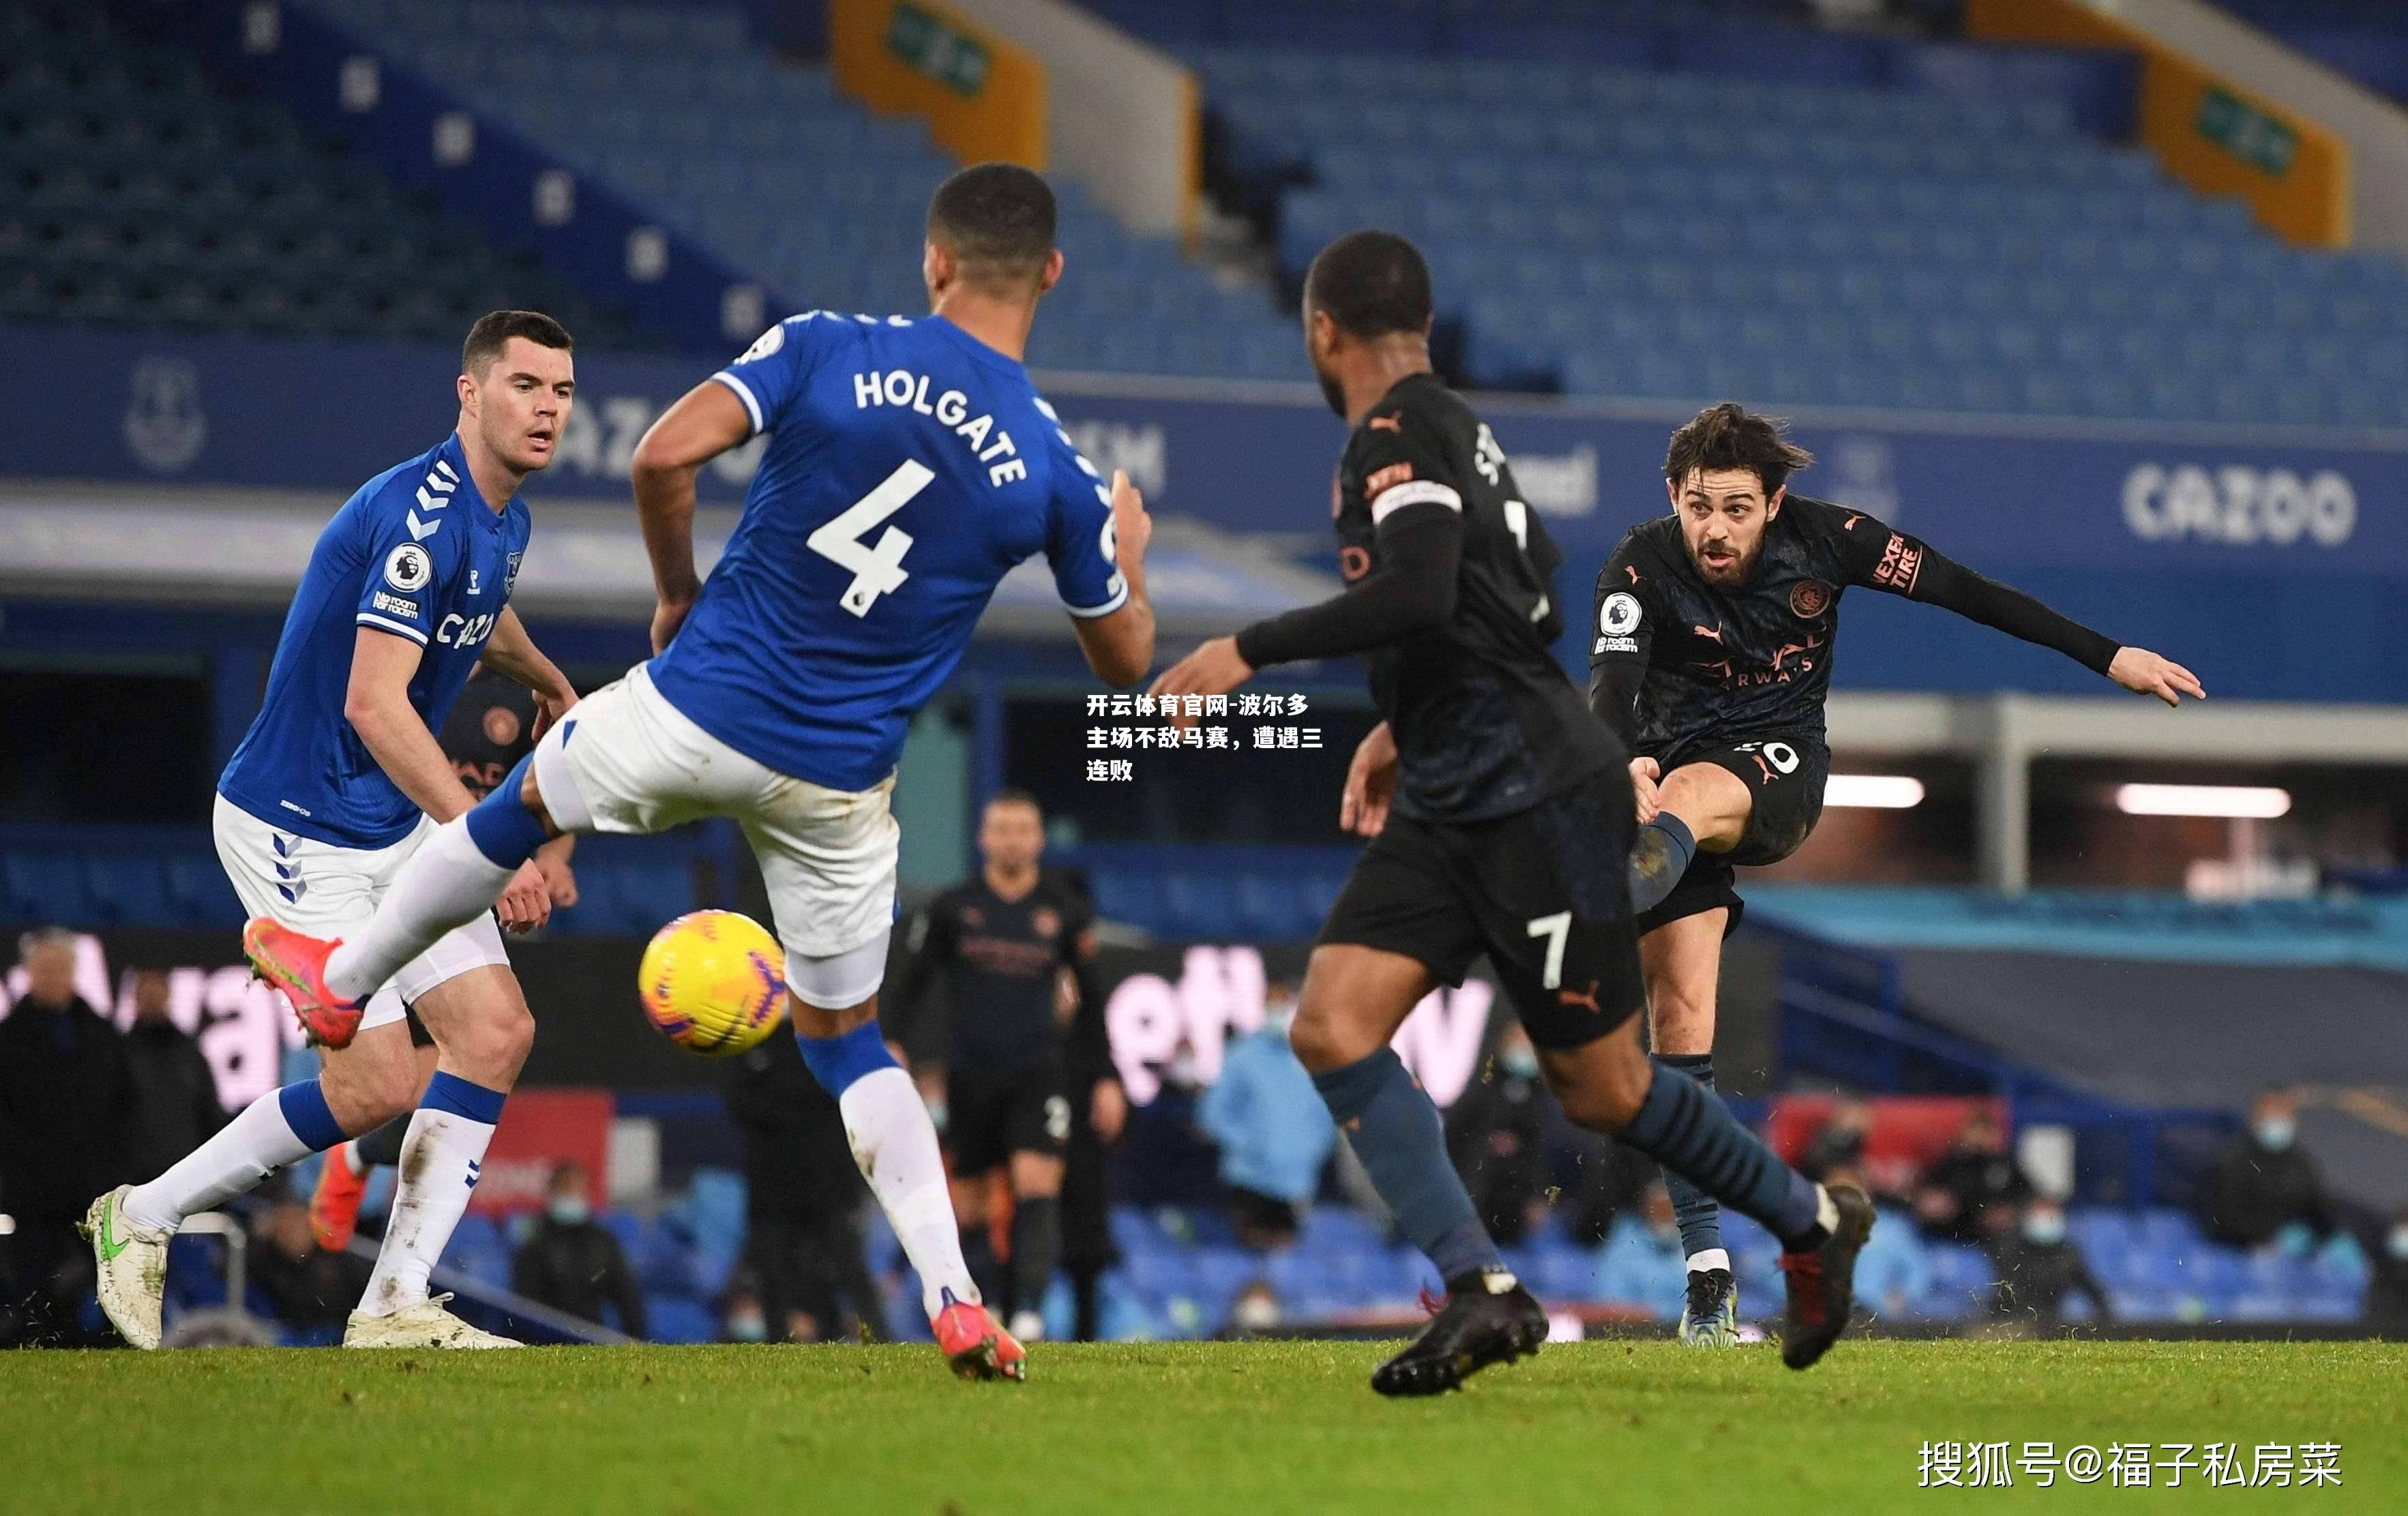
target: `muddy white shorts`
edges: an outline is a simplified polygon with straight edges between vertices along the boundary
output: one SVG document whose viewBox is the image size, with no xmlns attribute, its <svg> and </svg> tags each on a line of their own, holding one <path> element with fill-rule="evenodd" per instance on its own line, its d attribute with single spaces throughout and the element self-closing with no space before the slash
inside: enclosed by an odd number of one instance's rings
<svg viewBox="0 0 2408 1516">
<path fill-rule="evenodd" d="M 403 840 L 380 850 L 349 849 L 282 831 L 220 796 L 215 799 L 212 831 L 220 860 L 248 915 L 265 916 L 316 937 L 347 937 L 366 922 L 396 874 L 436 827 L 428 817 Z M 497 922 L 490 912 L 446 935 L 405 966 L 365 1007 L 364 1029 L 401 1020 L 406 1006 L 450 979 L 479 966 L 509 965 Z"/>
<path fill-rule="evenodd" d="M 860 793 L 835 790 L 774 771 L 707 733 L 662 696 L 640 664 L 621 679 L 587 696 L 538 744 L 534 760 L 537 782 L 554 822 L 564 830 L 650 835 L 706 816 L 738 821 L 761 868 L 794 987 L 810 1004 L 835 1007 L 857 1003 L 877 990 L 894 919 L 899 829 L 889 809 L 893 778 Z"/>
</svg>

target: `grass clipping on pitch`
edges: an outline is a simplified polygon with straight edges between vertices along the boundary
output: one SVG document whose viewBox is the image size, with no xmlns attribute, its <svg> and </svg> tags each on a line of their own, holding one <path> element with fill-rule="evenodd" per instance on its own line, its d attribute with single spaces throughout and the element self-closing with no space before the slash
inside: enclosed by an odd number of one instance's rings
<svg viewBox="0 0 2408 1516">
<path fill-rule="evenodd" d="M 1663 1342 L 1560 1345 L 1434 1401 L 1383 1402 L 1366 1385 L 1386 1345 L 1356 1343 L 1040 1345 L 1026 1385 L 957 1383 L 928 1347 L 552 1349 L 480 1353 L 220 1351 L 0 1354 L 0 1510 L 58 1516 L 85 1511 L 262 1512 L 1421 1512 L 1887 1511 L 1968 1502 L 1994 1509 L 2408 1510 L 2408 1346 L 2363 1343 L 1848 1342 L 1809 1374 L 1783 1370 L 1770 1348 L 1694 1352 Z M 2340 1489 L 2206 1489 L 2193 1471 L 2179 1490 L 2071 1486 L 1972 1491 L 1922 1487 L 1924 1443 L 2053 1445 L 2340 1443 Z"/>
</svg>

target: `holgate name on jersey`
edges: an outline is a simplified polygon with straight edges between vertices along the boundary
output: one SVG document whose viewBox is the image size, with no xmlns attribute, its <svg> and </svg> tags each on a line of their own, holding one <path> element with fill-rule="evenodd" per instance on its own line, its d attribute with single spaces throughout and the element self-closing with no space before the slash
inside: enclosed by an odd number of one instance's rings
<svg viewBox="0 0 2408 1516">
<path fill-rule="evenodd" d="M 930 376 L 897 369 L 853 374 L 851 379 L 857 410 L 878 406 L 895 406 L 930 416 L 964 438 L 981 462 L 992 465 L 986 470 L 991 488 L 1027 478 L 1027 470 L 1009 432 L 996 426 L 992 415 L 970 416 L 968 398 L 961 390 L 949 388 L 940 391 L 933 402 L 928 398 L 932 384 Z"/>
</svg>

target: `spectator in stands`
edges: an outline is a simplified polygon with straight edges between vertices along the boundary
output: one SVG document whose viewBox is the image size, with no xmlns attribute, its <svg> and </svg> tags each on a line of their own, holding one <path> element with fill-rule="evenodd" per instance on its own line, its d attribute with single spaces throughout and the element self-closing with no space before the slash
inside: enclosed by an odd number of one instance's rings
<svg viewBox="0 0 2408 1516">
<path fill-rule="evenodd" d="M 2078 1247 L 2069 1237 L 2065 1212 L 2058 1203 L 2045 1196 L 2034 1196 L 2020 1208 L 2016 1225 L 1990 1238 L 1989 1251 L 2000 1277 L 1993 1309 L 1996 1315 L 2049 1328 L 2062 1321 L 2065 1297 L 2077 1291 L 2088 1297 L 2097 1322 L 2113 1320 L 2113 1300 L 2089 1269 Z"/>
<path fill-rule="evenodd" d="M 765 1343 L 771 1339 L 767 1310 L 759 1294 L 750 1286 L 751 1280 L 740 1277 L 731 1286 L 725 1300 L 718 1340 L 723 1343 Z M 787 1323 L 786 1336 L 796 1340 L 817 1340 L 815 1336 L 807 1337 L 805 1323 L 796 1321 Z"/>
<path fill-rule="evenodd" d="M 1645 1308 L 1660 1320 L 1675 1320 L 1686 1293 L 1685 1257 L 1672 1204 L 1660 1179 L 1649 1182 L 1634 1213 L 1627 1213 L 1615 1223 L 1599 1259 L 1597 1277 L 1599 1293 L 1609 1300 Z"/>
<path fill-rule="evenodd" d="M 645 1307 L 639 1284 L 616 1237 L 592 1219 L 589 1175 L 581 1164 L 569 1160 L 556 1166 L 550 1179 L 544 1212 L 511 1261 L 511 1287 L 516 1293 L 585 1321 L 606 1324 L 605 1305 L 616 1307 L 618 1328 L 632 1337 L 646 1336 Z"/>
<path fill-rule="evenodd" d="M 1992 1208 L 2018 1209 L 2030 1197 L 2031 1188 L 2007 1146 L 2006 1134 L 1994 1110 L 1976 1106 L 1951 1147 L 1918 1181 L 1914 1197 L 1915 1219 L 1928 1238 L 1981 1243 L 1988 1234 L 1984 1218 Z"/>
<path fill-rule="evenodd" d="M 366 1261 L 320 1249 L 313 1237 L 306 1206 L 292 1199 L 278 1199 L 256 1226 L 247 1265 L 251 1278 L 268 1297 L 278 1320 L 296 1334 L 338 1341 L 351 1313 L 366 1290 L 371 1269 Z"/>
<path fill-rule="evenodd" d="M 1493 1056 L 1445 1115 L 1449 1155 L 1491 1236 L 1501 1245 L 1517 1246 L 1532 1229 L 1544 1223 L 1551 1178 L 1546 1143 L 1555 1112 L 1554 1101 L 1541 1081 L 1538 1055 L 1519 1022 L 1510 1024 L 1499 1038 Z"/>
<path fill-rule="evenodd" d="M 851 1157 L 840 1108 L 804 1065 L 796 1038 L 776 1035 L 742 1056 L 726 1093 L 726 1104 L 742 1143 L 748 1229 L 746 1261 L 757 1282 L 757 1308 L 781 1337 L 890 1339 L 882 1297 L 868 1271 L 861 1219 L 867 1194 Z"/>
<path fill-rule="evenodd" d="M 2366 1302 L 2366 1324 L 2392 1339 L 2408 1338 L 2408 1209 L 2395 1216 L 2379 1247 L 2372 1249 L 2372 1274 Z"/>
<path fill-rule="evenodd" d="M 1233 1300 L 1229 1319 L 1220 1335 L 1224 1338 L 1240 1338 L 1275 1328 L 1281 1324 L 1285 1314 L 1277 1290 L 1267 1280 L 1256 1278 L 1241 1287 Z"/>
<path fill-rule="evenodd" d="M 217 1132 L 229 1118 L 218 1099 L 214 1073 L 195 1038 L 176 1025 L 169 1016 L 169 978 L 164 969 L 141 968 L 133 975 L 134 1022 L 124 1037 L 133 1104 L 126 1143 L 127 1172 L 140 1181 L 155 1177 Z"/>
<path fill-rule="evenodd" d="M 2288 1090 L 2272 1087 L 2260 1091 L 2252 1106 L 2248 1123 L 2219 1160 L 2209 1177 L 2206 1231 L 2215 1240 L 2244 1248 L 2256 1248 L 2279 1238 L 2293 1251 L 2305 1251 L 2314 1240 L 2332 1234 L 2337 1222 L 2317 1165 L 2297 1143 L 2297 1100 Z"/>
<path fill-rule="evenodd" d="M 1871 1105 L 1861 1098 L 1846 1097 L 1837 1102 L 1827 1121 L 1810 1143 L 1799 1166 L 1801 1173 L 1821 1183 L 1835 1167 L 1857 1168 L 1862 1163 L 1866 1141 L 1874 1119 Z"/>
<path fill-rule="evenodd" d="M 124 1150 L 133 1102 L 123 1037 L 74 990 L 77 937 L 62 928 L 27 933 L 20 944 L 27 989 L 0 1027 L 0 1211 L 13 1218 L 13 1233 L 0 1244 L 0 1344 L 40 1340 L 79 1341 L 75 1304 L 91 1284 L 90 1252 L 74 1230 L 93 1198 L 126 1179 Z"/>
<path fill-rule="evenodd" d="M 1292 1246 L 1300 1224 L 1300 1209 L 1311 1201 L 1336 1139 L 1336 1130 L 1311 1078 L 1289 1047 L 1287 1017 L 1274 1014 L 1258 1029 L 1227 1048 L 1218 1080 L 1204 1091 L 1197 1108 L 1197 1123 L 1219 1145 L 1219 1175 L 1229 1193 L 1241 1244 L 1258 1251 Z"/>
<path fill-rule="evenodd" d="M 1936 1279 L 1929 1247 L 1901 1210 L 1880 1199 L 1873 1234 L 1860 1252 L 1856 1267 L 1856 1293 L 1858 1308 L 1878 1316 L 1901 1316 L 1928 1294 Z M 1826 1183 L 1853 1185 L 1873 1194 L 1861 1171 L 1853 1165 L 1839 1164 L 1827 1170 Z"/>
</svg>

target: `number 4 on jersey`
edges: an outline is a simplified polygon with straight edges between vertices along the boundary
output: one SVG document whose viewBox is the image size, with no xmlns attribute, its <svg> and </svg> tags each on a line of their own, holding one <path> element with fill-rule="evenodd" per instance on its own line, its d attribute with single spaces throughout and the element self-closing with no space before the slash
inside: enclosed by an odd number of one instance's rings
<svg viewBox="0 0 2408 1516">
<path fill-rule="evenodd" d="M 814 531 L 806 541 L 809 548 L 853 573 L 854 578 L 839 598 L 844 608 L 856 617 L 864 617 L 880 595 L 897 591 L 910 576 L 900 564 L 915 539 L 898 527 L 888 526 L 873 546 L 863 541 L 867 533 L 905 506 L 934 480 L 934 471 L 916 461 L 907 460 L 861 500 Z"/>
</svg>

